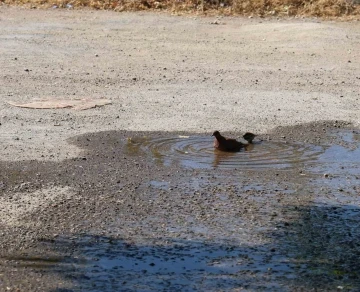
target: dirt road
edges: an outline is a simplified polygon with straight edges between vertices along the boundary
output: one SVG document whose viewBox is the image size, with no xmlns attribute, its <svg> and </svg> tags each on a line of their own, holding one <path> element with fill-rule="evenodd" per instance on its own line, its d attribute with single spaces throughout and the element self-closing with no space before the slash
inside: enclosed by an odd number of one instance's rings
<svg viewBox="0 0 360 292">
<path fill-rule="evenodd" d="M 60 159 L 76 156 L 79 151 L 65 142 L 66 138 L 88 132 L 117 129 L 127 130 L 164 131 L 182 130 L 209 133 L 215 130 L 265 132 L 279 125 L 291 125 L 319 120 L 343 120 L 359 124 L 360 48 L 360 26 L 356 23 L 339 23 L 316 20 L 285 19 L 281 20 L 225 18 L 219 20 L 219 25 L 211 24 L 216 18 L 184 17 L 145 13 L 118 13 L 98 11 L 70 11 L 58 9 L 43 11 L 1 7 L 0 14 L 1 27 L 0 31 L 1 103 L 1 129 L 0 150 L 2 159 Z M 40 111 L 14 108 L 6 102 L 28 102 L 36 99 L 59 98 L 85 98 L 105 97 L 113 100 L 113 105 L 98 109 L 79 112 L 69 110 L 44 110 Z"/>
<path fill-rule="evenodd" d="M 360 286 L 359 247 L 359 181 L 360 69 L 360 25 L 356 22 L 328 22 L 315 19 L 266 19 L 212 18 L 146 13 L 120 13 L 84 10 L 30 10 L 0 6 L 0 248 L 0 291 L 261 291 L 330 290 L 358 291 Z M 37 99 L 107 98 L 112 104 L 82 111 L 70 109 L 29 109 L 15 107 L 7 103 L 28 103 Z M 237 137 L 247 130 L 259 134 L 252 151 L 226 155 L 213 152 L 211 134 L 215 129 Z"/>
</svg>

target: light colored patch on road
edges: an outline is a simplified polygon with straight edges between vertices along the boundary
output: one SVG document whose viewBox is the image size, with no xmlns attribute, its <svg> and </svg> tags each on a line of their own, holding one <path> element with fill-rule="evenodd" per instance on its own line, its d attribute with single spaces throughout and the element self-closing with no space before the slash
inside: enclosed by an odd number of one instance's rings
<svg viewBox="0 0 360 292">
<path fill-rule="evenodd" d="M 45 188 L 31 193 L 27 193 L 21 192 L 16 193 L 10 197 L 5 198 L 1 198 L 0 203 L 0 209 L 2 210 L 0 213 L 0 224 L 10 226 L 23 226 L 28 223 L 24 220 L 24 216 L 29 213 L 39 212 L 39 217 L 41 214 L 41 209 L 46 208 L 62 199 L 68 198 L 73 195 L 69 187 L 55 187 L 53 188 Z"/>
<path fill-rule="evenodd" d="M 39 100 L 26 103 L 7 102 L 11 105 L 17 107 L 29 108 L 38 109 L 52 109 L 71 108 L 75 110 L 84 110 L 97 107 L 103 106 L 109 104 L 111 104 L 111 100 L 105 99 L 93 99 L 86 98 L 82 99 L 49 99 Z"/>
</svg>

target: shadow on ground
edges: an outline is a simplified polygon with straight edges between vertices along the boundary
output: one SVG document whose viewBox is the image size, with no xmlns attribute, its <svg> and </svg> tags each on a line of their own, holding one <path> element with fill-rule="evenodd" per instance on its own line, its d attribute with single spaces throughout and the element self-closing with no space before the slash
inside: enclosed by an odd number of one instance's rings
<svg viewBox="0 0 360 292">
<path fill-rule="evenodd" d="M 105 236 L 94 236 L 87 234 L 75 235 L 70 238 L 65 237 L 43 244 L 50 245 L 59 245 L 66 249 L 75 249 L 80 253 L 74 258 L 65 258 L 61 263 L 62 268 L 57 270 L 49 267 L 36 267 L 42 272 L 59 273 L 63 277 L 70 279 L 75 283 L 74 290 L 89 291 L 236 291 L 237 289 L 269 291 L 316 291 L 334 290 L 351 291 L 358 291 L 360 287 L 360 249 L 359 236 L 360 208 L 352 205 L 336 206 L 324 205 L 320 206 L 286 206 L 286 212 L 294 219 L 275 223 L 277 229 L 266 235 L 269 239 L 268 244 L 249 246 L 235 244 L 225 239 L 215 241 L 172 239 L 174 238 L 138 239 L 142 243 Z"/>
<path fill-rule="evenodd" d="M 1 220 L 17 217 L 17 221 L 9 221 L 1 241 L 3 258 L 7 260 L 5 269 L 33 271 L 37 276 L 60 279 L 73 284 L 66 290 L 60 282 L 47 287 L 52 291 L 255 291 L 318 291 L 327 290 L 360 291 L 359 243 L 360 229 L 359 189 L 356 185 L 359 165 L 356 155 L 358 150 L 351 150 L 358 134 L 349 133 L 350 144 L 341 148 L 340 159 L 332 154 L 335 148 L 320 146 L 283 145 L 279 142 L 266 142 L 258 147 L 270 162 L 264 170 L 257 166 L 251 170 L 252 153 L 240 153 L 241 163 L 233 167 L 217 167 L 216 156 L 201 136 L 196 143 L 183 143 L 184 139 L 172 138 L 174 133 L 153 133 L 153 139 L 144 138 L 145 133 L 117 132 L 104 132 L 75 137 L 77 144 L 86 149 L 81 157 L 60 162 L 43 162 L 33 161 L 0 163 L 3 170 L 0 177 L 1 200 L 9 206 L 8 217 L 0 216 Z M 207 165 L 204 169 L 180 162 L 195 156 L 197 151 L 202 151 L 203 158 L 196 165 Z M 294 158 L 284 164 L 282 158 L 283 149 L 295 153 Z M 177 147 L 162 147 L 170 141 Z M 224 157 L 227 163 L 236 156 Z M 155 141 L 160 147 L 152 147 L 151 141 Z M 275 151 L 267 152 L 266 144 Z M 238 169 L 238 165 L 243 165 L 245 169 Z"/>
</svg>

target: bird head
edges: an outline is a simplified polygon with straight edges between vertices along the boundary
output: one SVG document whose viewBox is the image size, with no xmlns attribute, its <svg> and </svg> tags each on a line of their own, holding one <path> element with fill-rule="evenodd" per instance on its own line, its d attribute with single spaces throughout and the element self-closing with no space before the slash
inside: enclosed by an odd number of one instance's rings
<svg viewBox="0 0 360 292">
<path fill-rule="evenodd" d="M 212 135 L 213 136 L 217 137 L 220 136 L 220 132 L 218 131 L 214 131 Z"/>
</svg>

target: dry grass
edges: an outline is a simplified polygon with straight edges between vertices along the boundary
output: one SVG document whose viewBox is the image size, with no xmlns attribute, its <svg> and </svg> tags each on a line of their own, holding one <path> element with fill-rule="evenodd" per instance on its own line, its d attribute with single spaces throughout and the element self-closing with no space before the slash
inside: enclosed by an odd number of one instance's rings
<svg viewBox="0 0 360 292">
<path fill-rule="evenodd" d="M 75 8 L 88 7 L 95 9 L 100 9 L 120 11 L 161 10 L 169 11 L 173 13 L 193 13 L 227 15 L 250 15 L 263 17 L 268 16 L 305 16 L 328 17 L 347 17 L 360 19 L 360 0 L 0 0 L 0 2 L 11 5 L 27 5 L 34 8 L 43 7 L 50 7 L 55 5 L 62 9 L 70 6 Z"/>
</svg>

